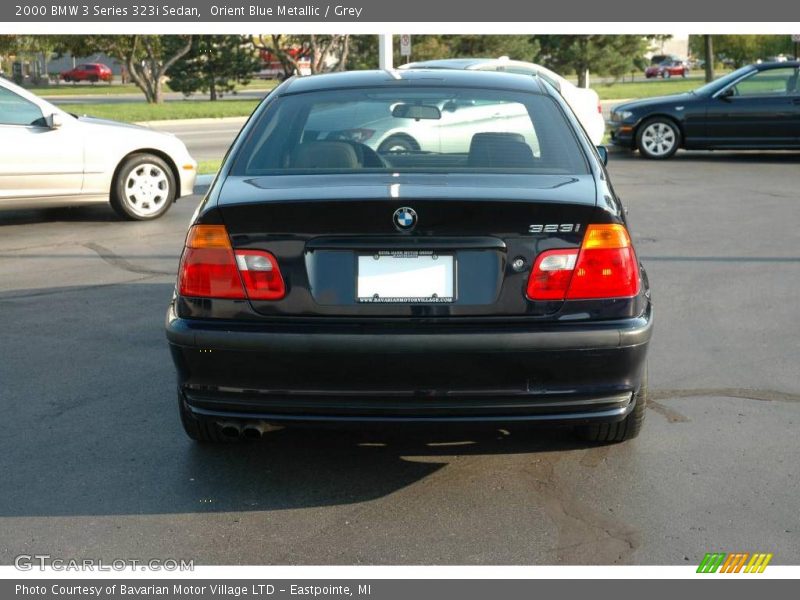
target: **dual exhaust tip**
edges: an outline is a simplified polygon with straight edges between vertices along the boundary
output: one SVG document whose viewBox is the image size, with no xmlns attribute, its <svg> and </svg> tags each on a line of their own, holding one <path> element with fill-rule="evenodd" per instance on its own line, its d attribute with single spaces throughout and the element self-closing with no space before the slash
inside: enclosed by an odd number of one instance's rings
<svg viewBox="0 0 800 600">
<path fill-rule="evenodd" d="M 280 429 L 280 427 L 274 426 L 262 421 L 249 421 L 243 422 L 229 421 L 217 422 L 221 432 L 227 439 L 238 439 L 242 438 L 250 440 L 256 440 L 261 439 L 267 432 Z"/>
</svg>

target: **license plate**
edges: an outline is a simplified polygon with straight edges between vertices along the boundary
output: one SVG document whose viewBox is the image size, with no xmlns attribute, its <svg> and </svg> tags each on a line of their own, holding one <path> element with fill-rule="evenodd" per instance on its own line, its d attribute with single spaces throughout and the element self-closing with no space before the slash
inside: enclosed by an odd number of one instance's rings
<svg viewBox="0 0 800 600">
<path fill-rule="evenodd" d="M 356 293 L 357 301 L 363 303 L 450 303 L 454 301 L 455 280 L 454 255 L 442 255 L 434 252 L 408 251 L 381 251 L 368 255 L 358 255 L 357 288 Z"/>
</svg>

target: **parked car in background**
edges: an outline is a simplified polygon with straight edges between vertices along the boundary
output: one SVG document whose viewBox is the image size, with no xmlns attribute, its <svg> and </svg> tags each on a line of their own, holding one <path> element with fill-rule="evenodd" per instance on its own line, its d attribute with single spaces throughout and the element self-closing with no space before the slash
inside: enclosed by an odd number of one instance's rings
<svg viewBox="0 0 800 600">
<path fill-rule="evenodd" d="M 0 80 L 0 210 L 61 205 L 76 205 L 94 202 L 108 202 L 121 217 L 132 220 L 149 220 L 163 215 L 177 198 L 192 193 L 196 174 L 196 163 L 178 137 L 134 125 L 70 114 L 5 79 Z"/>
<path fill-rule="evenodd" d="M 800 88 L 798 84 L 800 65 L 799 61 L 785 61 L 746 66 L 688 93 L 640 100 L 621 104 L 612 109 L 609 122 L 612 143 L 639 151 L 643 157 L 659 159 L 670 158 L 680 148 L 695 149 L 800 149 Z"/>
<path fill-rule="evenodd" d="M 648 79 L 656 77 L 667 78 L 674 76 L 688 77 L 690 69 L 687 63 L 682 60 L 674 58 L 670 58 L 662 61 L 657 64 L 650 65 L 645 70 L 645 75 Z"/>
<path fill-rule="evenodd" d="M 648 278 L 634 251 L 623 208 L 610 183 L 603 159 L 560 94 L 540 77 L 461 71 L 397 70 L 344 72 L 286 80 L 262 102 L 239 135 L 190 225 L 166 322 L 166 333 L 178 377 L 177 404 L 186 435 L 205 443 L 261 437 L 272 425 L 402 423 L 500 423 L 528 421 L 573 425 L 584 439 L 604 443 L 625 441 L 639 434 L 646 411 L 648 346 L 653 325 Z M 439 151 L 378 152 L 355 140 L 334 140 L 318 129 L 318 112 L 336 111 L 340 130 L 369 130 L 373 112 L 389 114 L 401 128 L 425 119 L 441 141 Z M 469 106 L 509 106 L 527 118 L 508 132 L 501 119 L 484 118 L 479 130 L 451 126 L 440 107 L 453 103 Z"/>
<path fill-rule="evenodd" d="M 579 88 L 558 74 L 540 65 L 528 62 L 511 60 L 506 57 L 495 59 L 483 59 L 479 58 L 434 60 L 418 62 L 401 66 L 400 69 L 414 68 L 439 69 L 459 69 L 481 71 L 492 71 L 535 76 L 540 77 L 558 91 L 567 102 L 576 115 L 594 144 L 600 146 L 605 134 L 605 124 L 598 94 L 592 89 Z"/>
<path fill-rule="evenodd" d="M 389 104 L 365 101 L 321 107 L 308 117 L 307 130 L 314 131 L 319 139 L 354 142 L 361 144 L 379 153 L 444 152 L 452 150 L 450 146 L 454 137 L 442 136 L 442 128 L 446 127 L 450 132 L 467 137 L 485 130 L 490 123 L 493 131 L 508 133 L 526 131 L 526 123 L 530 124 L 530 117 L 521 104 L 487 100 L 477 101 L 456 97 L 445 97 L 428 103 L 429 108 L 438 110 L 438 119 L 420 118 L 399 118 L 397 107 Z M 535 135 L 529 135 L 525 140 L 537 155 L 539 149 L 539 142 Z M 358 114 L 359 128 L 345 126 L 353 121 L 353 112 Z"/>
<path fill-rule="evenodd" d="M 106 65 L 101 63 L 88 63 L 79 65 L 74 68 L 61 73 L 61 78 L 66 82 L 75 82 L 86 81 L 94 83 L 100 81 L 111 83 L 113 78 L 112 70 Z"/>
</svg>

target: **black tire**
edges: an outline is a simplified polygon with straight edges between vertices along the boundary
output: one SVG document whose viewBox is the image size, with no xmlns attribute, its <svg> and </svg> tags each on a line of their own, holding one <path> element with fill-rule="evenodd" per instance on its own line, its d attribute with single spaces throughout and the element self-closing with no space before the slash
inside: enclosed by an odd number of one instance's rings
<svg viewBox="0 0 800 600">
<path fill-rule="evenodd" d="M 188 437 L 197 442 L 206 443 L 228 443 L 239 440 L 234 438 L 224 435 L 216 423 L 209 420 L 198 418 L 192 413 L 186 405 L 182 394 L 179 389 L 178 394 L 179 411 L 181 423 L 185 432 Z"/>
<path fill-rule="evenodd" d="M 66 83 L 70 82 L 70 77 L 68 76 L 64 76 L 63 79 L 64 82 Z"/>
<path fill-rule="evenodd" d="M 411 152 L 420 150 L 419 144 L 412 137 L 405 135 L 399 134 L 397 135 L 392 135 L 381 143 L 378 148 L 378 153 L 401 152 Z"/>
<path fill-rule="evenodd" d="M 660 160 L 672 157 L 682 144 L 682 137 L 680 129 L 675 122 L 666 117 L 653 117 L 640 125 L 636 133 L 636 147 L 645 158 Z M 670 140 L 671 146 L 665 146 Z M 670 129 L 668 134 L 665 128 Z M 660 138 L 664 143 L 658 142 Z"/>
<path fill-rule="evenodd" d="M 163 159 L 155 155 L 144 153 L 138 153 L 126 157 L 116 171 L 112 184 L 110 198 L 110 204 L 117 214 L 125 220 L 150 220 L 158 218 L 167 212 L 175 200 L 177 185 L 173 171 Z M 146 165 L 154 166 L 164 175 L 163 186 L 161 181 L 152 189 L 153 199 L 143 199 L 139 205 L 134 193 L 133 199 L 128 192 L 131 188 L 129 184 L 129 177 L 138 169 L 146 169 Z M 157 173 L 156 169 L 152 169 L 149 173 Z"/>
<path fill-rule="evenodd" d="M 583 426 L 576 428 L 576 434 L 583 440 L 600 443 L 617 443 L 632 439 L 638 436 L 642 428 L 645 419 L 648 391 L 648 371 L 645 365 L 645 371 L 638 391 L 634 394 L 635 404 L 633 411 L 622 421 L 615 423 L 600 423 Z"/>
</svg>

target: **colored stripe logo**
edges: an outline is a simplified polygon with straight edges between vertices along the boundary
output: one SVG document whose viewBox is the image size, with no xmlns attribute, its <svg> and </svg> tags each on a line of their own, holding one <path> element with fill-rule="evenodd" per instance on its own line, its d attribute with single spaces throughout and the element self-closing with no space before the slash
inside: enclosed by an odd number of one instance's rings
<svg viewBox="0 0 800 600">
<path fill-rule="evenodd" d="M 706 553 L 696 571 L 698 573 L 763 573 L 773 556 L 773 553 L 754 553 L 739 552 L 735 553 Z"/>
</svg>

